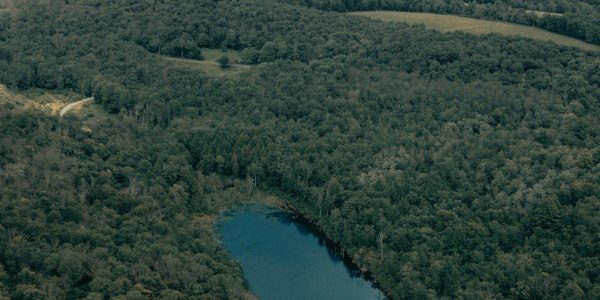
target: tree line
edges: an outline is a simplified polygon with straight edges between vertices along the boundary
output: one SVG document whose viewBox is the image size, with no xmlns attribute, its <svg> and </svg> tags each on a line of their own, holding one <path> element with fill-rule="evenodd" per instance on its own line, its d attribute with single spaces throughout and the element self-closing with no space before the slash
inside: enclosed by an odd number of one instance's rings
<svg viewBox="0 0 600 300">
<path fill-rule="evenodd" d="M 600 44 L 600 25 L 597 21 L 600 17 L 598 10 L 600 3 L 592 1 L 567 1 L 563 0 L 537 1 L 512 0 L 508 1 L 503 0 L 483 1 L 447 1 L 429 0 L 425 1 L 411 0 L 378 1 L 346 0 L 323 1 L 315 0 L 285 0 L 284 2 L 301 5 L 327 11 L 336 11 L 340 12 L 384 10 L 416 12 L 422 12 L 457 15 L 482 19 L 496 20 L 537 27 L 553 32 L 580 39 L 593 44 Z"/>
</svg>

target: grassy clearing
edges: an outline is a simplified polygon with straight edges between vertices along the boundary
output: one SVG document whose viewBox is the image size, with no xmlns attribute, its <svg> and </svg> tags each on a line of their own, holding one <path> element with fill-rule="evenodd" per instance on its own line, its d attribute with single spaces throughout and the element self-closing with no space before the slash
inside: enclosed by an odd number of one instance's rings
<svg viewBox="0 0 600 300">
<path fill-rule="evenodd" d="M 44 112 L 50 115 L 58 116 L 61 109 L 71 103 L 81 100 L 84 97 L 74 94 L 65 95 L 67 94 L 50 93 L 46 91 L 34 89 L 24 92 L 18 93 L 8 90 L 4 85 L 0 85 L 0 110 L 4 109 L 29 110 L 35 110 Z M 110 116 L 99 104 L 93 103 L 80 106 L 73 110 L 69 111 L 68 115 L 76 115 L 84 121 L 84 126 L 82 130 L 87 131 L 91 131 L 90 127 L 104 120 Z"/>
<path fill-rule="evenodd" d="M 87 103 L 76 110 L 72 110 L 66 115 L 74 115 L 79 117 L 84 125 L 81 130 L 89 133 L 93 132 L 92 128 L 95 128 L 102 125 L 111 115 L 99 104 L 93 102 L 91 103 Z"/>
<path fill-rule="evenodd" d="M 17 108 L 37 110 L 43 111 L 52 115 L 57 115 L 61 109 L 69 103 L 73 102 L 80 99 L 74 97 L 74 96 L 50 93 L 43 91 L 29 91 L 25 93 L 16 93 L 9 90 L 3 85 L 0 85 L 0 104 L 5 105 L 13 106 Z"/>
<path fill-rule="evenodd" d="M 16 4 L 20 1 L 22 2 L 22 0 L 4 0 L 0 0 L 0 13 L 7 13 L 16 14 L 18 11 L 16 7 Z"/>
<path fill-rule="evenodd" d="M 239 51 L 230 50 L 224 51 L 217 49 L 202 49 L 202 53 L 204 57 L 204 60 L 199 60 L 185 59 L 170 57 L 163 57 L 168 61 L 177 66 L 191 68 L 206 73 L 206 74 L 221 77 L 229 77 L 238 75 L 252 66 L 239 64 L 240 59 L 240 55 Z M 216 61 L 219 57 L 227 56 L 231 63 L 231 67 L 223 70 Z"/>
<path fill-rule="evenodd" d="M 80 115 L 86 120 L 90 119 L 91 118 L 107 118 L 112 115 L 110 115 L 100 104 L 94 102 L 94 103 L 87 104 L 82 107 L 80 111 Z"/>
<path fill-rule="evenodd" d="M 223 56 L 228 56 L 231 62 L 235 64 L 239 64 L 240 58 L 240 51 L 232 50 L 222 51 L 224 50 L 218 49 L 213 49 L 203 48 L 201 50 L 204 57 L 205 61 L 216 62 L 217 59 Z"/>
<path fill-rule="evenodd" d="M 449 15 L 445 15 L 426 13 L 400 12 L 387 11 L 370 11 L 366 12 L 352 12 L 351 15 L 364 16 L 388 22 L 405 22 L 409 24 L 424 24 L 426 27 L 444 32 L 461 31 L 479 35 L 492 33 L 496 33 L 511 36 L 518 36 L 545 41 L 551 41 L 561 45 L 569 46 L 591 51 L 600 51 L 600 46 L 593 45 L 576 39 L 542 30 L 537 28 L 502 22 L 476 19 Z"/>
<path fill-rule="evenodd" d="M 560 13 L 548 12 L 532 10 L 525 10 L 525 12 L 533 14 L 539 17 L 543 17 L 547 15 L 552 16 L 561 16 L 564 14 Z"/>
</svg>

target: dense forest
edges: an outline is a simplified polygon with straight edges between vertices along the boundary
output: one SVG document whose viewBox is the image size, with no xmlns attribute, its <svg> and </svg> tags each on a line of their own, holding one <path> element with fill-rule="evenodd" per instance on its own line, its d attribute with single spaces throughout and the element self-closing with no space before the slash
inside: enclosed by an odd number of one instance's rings
<svg viewBox="0 0 600 300">
<path fill-rule="evenodd" d="M 557 33 L 569 36 L 595 44 L 600 44 L 600 2 L 592 0 L 584 1 L 558 0 L 477 0 L 473 1 L 461 0 L 390 0 L 386 1 L 376 0 L 281 0 L 285 2 L 303 5 L 323 10 L 340 12 L 355 11 L 389 10 L 396 11 L 425 12 L 458 15 L 475 18 L 496 20 L 538 27 Z"/>
<path fill-rule="evenodd" d="M 20 2 L 0 14 L 0 82 L 16 94 L 63 93 L 93 97 L 111 116 L 89 123 L 95 116 L 59 118 L 0 99 L 0 297 L 12 299 L 149 299 L 235 299 L 250 297 L 240 269 L 216 240 L 210 221 L 221 211 L 265 193 L 277 195 L 311 220 L 357 264 L 369 270 L 391 299 L 482 298 L 540 299 L 600 299 L 600 134 L 600 54 L 516 37 L 435 32 L 420 26 L 385 23 L 309 8 L 292 1 L 153 1 L 42 0 Z M 221 77 L 168 63 L 164 56 L 202 60 L 204 48 L 240 51 L 242 63 L 254 66 L 238 76 Z M 579 7 L 587 6 L 592 15 L 598 15 L 598 2 L 554 1 L 555 9 L 546 1 L 511 1 L 510 7 L 580 14 Z M 364 9 L 346 1 L 343 7 L 317 7 L 326 10 Z M 507 5 L 506 1 L 482 1 L 486 8 Z"/>
<path fill-rule="evenodd" d="M 173 137 L 153 128 L 142 128 L 125 119 L 106 120 L 91 127 L 91 131 L 83 131 L 81 121 L 71 116 L 60 120 L 45 113 L 25 110 L 6 104 L 0 110 L 1 136 L 0 211 L 2 242 L 0 246 L 0 299 L 148 299 L 150 295 L 160 299 L 183 299 L 205 297 L 216 299 L 240 299 L 247 292 L 238 265 L 228 259 L 227 254 L 215 237 L 208 214 L 214 214 L 234 200 L 241 201 L 246 195 L 240 193 L 231 180 L 224 181 L 214 176 L 205 176 L 192 169 L 183 145 Z"/>
</svg>

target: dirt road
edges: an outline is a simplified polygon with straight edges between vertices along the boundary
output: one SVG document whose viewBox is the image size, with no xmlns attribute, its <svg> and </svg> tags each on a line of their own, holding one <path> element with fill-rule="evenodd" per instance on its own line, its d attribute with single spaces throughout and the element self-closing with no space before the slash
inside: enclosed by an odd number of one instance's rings
<svg viewBox="0 0 600 300">
<path fill-rule="evenodd" d="M 75 109 L 79 109 L 85 104 L 90 103 L 94 101 L 94 97 L 89 97 L 91 98 L 86 98 L 82 100 L 69 104 L 66 106 L 59 112 L 59 116 L 62 117 L 67 113 L 72 110 Z"/>
</svg>

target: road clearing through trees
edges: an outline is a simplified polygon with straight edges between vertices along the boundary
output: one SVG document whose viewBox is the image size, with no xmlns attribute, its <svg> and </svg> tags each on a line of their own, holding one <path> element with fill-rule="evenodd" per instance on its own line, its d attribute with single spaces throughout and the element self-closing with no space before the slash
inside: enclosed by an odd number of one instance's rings
<svg viewBox="0 0 600 300">
<path fill-rule="evenodd" d="M 94 101 L 94 97 L 89 97 L 73 103 L 69 104 L 62 109 L 59 113 L 59 116 L 62 117 L 70 111 L 74 109 L 79 109 L 85 104 L 90 103 Z"/>
</svg>

